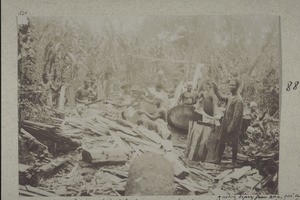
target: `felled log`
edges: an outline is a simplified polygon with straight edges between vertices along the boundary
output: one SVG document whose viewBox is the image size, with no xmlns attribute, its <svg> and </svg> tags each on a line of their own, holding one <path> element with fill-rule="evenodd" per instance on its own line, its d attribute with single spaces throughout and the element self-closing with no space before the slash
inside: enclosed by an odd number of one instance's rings
<svg viewBox="0 0 300 200">
<path fill-rule="evenodd" d="M 28 121 L 29 120 L 24 120 L 23 122 L 22 120 L 22 125 L 27 126 L 25 127 L 30 127 L 34 129 L 43 130 L 52 131 L 56 131 L 54 130 L 58 128 L 55 126 L 50 125 L 38 122 Z"/>
<path fill-rule="evenodd" d="M 42 142 L 47 143 L 48 148 L 49 146 L 50 153 L 55 154 L 59 152 L 67 152 L 73 150 L 74 150 L 81 144 L 77 142 L 79 141 L 74 140 L 67 136 L 62 134 L 57 127 L 41 123 L 32 122 L 28 121 L 24 121 L 21 125 L 23 129 L 27 131 L 29 133 L 39 141 Z"/>
<path fill-rule="evenodd" d="M 89 163 L 94 164 L 125 164 L 126 160 L 127 162 L 127 157 L 125 153 L 119 148 L 96 148 L 94 149 L 83 149 L 82 152 L 82 156 L 83 160 Z"/>
<path fill-rule="evenodd" d="M 136 158 L 130 167 L 129 172 L 128 178 L 125 189 L 125 195 L 136 196 L 134 195 L 143 196 L 169 195 L 172 195 L 174 190 L 174 175 L 173 168 L 170 162 L 162 156 L 158 154 L 150 153 L 143 153 L 140 157 Z"/>
<path fill-rule="evenodd" d="M 21 134 L 23 134 L 23 136 L 27 138 L 29 143 L 31 144 L 29 148 L 29 150 L 40 149 L 44 151 L 48 151 L 48 147 L 43 144 L 40 142 L 28 132 L 22 128 L 20 130 Z"/>
</svg>

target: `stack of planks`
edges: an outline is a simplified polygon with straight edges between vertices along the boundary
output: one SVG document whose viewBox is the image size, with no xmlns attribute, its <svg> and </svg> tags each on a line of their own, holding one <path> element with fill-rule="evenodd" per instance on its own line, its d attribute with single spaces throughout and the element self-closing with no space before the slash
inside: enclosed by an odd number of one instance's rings
<svg viewBox="0 0 300 200">
<path fill-rule="evenodd" d="M 74 129 L 73 133 L 73 137 L 76 135 L 83 140 L 86 140 L 87 142 L 82 141 L 82 156 L 83 160 L 91 165 L 99 166 L 116 165 L 128 163 L 132 163 L 135 158 L 144 153 L 149 152 L 163 155 L 172 165 L 174 170 L 175 182 L 177 183 L 187 190 L 198 191 L 208 190 L 191 181 L 191 179 L 187 179 L 191 172 L 189 170 L 174 151 L 172 141 L 163 138 L 156 132 L 117 117 L 114 118 L 102 112 L 94 110 L 90 110 L 84 117 L 78 118 L 66 118 L 62 126 L 62 130 L 68 130 L 67 132 L 70 136 L 71 129 Z M 92 138 L 95 144 L 91 144 L 90 140 L 85 139 L 88 137 Z M 97 142 L 95 142 L 95 137 L 97 138 Z"/>
</svg>

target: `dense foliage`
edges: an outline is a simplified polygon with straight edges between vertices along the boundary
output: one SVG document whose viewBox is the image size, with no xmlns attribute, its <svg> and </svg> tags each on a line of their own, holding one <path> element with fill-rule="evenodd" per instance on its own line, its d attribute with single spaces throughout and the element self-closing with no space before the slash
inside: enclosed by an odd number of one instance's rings
<svg viewBox="0 0 300 200">
<path fill-rule="evenodd" d="M 97 75 L 98 83 L 102 87 L 109 72 L 113 75 L 114 90 L 118 90 L 120 82 L 127 80 L 140 87 L 145 87 L 153 82 L 153 78 L 159 69 L 163 69 L 170 83 L 174 78 L 185 80 L 192 79 L 197 63 L 203 63 L 209 70 L 209 75 L 223 88 L 231 76 L 239 76 L 243 81 L 241 93 L 245 101 L 256 101 L 260 107 L 269 108 L 272 114 L 278 110 L 279 104 L 279 26 L 278 19 L 273 17 L 260 17 L 208 16 L 194 17 L 190 16 L 180 17 L 150 17 L 98 18 L 89 19 L 55 18 L 29 18 L 27 22 L 19 25 L 18 42 L 18 70 L 20 106 L 25 106 L 21 114 L 24 119 L 32 117 L 42 112 L 42 108 L 33 105 L 41 105 L 41 96 L 35 93 L 37 86 L 42 80 L 42 74 L 46 72 L 51 74 L 52 78 L 59 80 L 64 76 L 71 87 L 70 98 L 74 98 L 74 91 L 82 82 L 86 76 Z M 183 70 L 184 76 L 178 76 L 179 70 Z"/>
</svg>

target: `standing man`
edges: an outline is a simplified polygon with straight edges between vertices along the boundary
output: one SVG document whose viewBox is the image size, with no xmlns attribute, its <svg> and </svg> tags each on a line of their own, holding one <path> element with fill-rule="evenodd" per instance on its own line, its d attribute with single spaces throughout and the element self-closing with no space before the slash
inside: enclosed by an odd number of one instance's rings
<svg viewBox="0 0 300 200">
<path fill-rule="evenodd" d="M 240 85 L 240 81 L 236 78 L 233 78 L 229 84 L 231 95 L 226 97 L 221 95 L 215 83 L 213 83 L 214 91 L 217 97 L 221 100 L 226 102 L 227 106 L 222 123 L 220 132 L 220 136 L 219 159 L 220 164 L 225 148 L 225 144 L 227 143 L 231 144 L 232 148 L 232 162 L 231 167 L 235 167 L 237 165 L 236 161 L 237 161 L 238 146 L 239 142 L 239 137 L 241 130 L 242 121 L 243 115 L 243 102 L 242 97 L 238 94 L 238 90 Z"/>
<path fill-rule="evenodd" d="M 86 79 L 84 82 L 84 85 L 78 88 L 76 92 L 75 99 L 75 103 L 78 104 L 86 104 L 90 102 L 89 99 L 89 97 L 92 91 L 91 86 L 91 81 L 90 79 Z"/>
</svg>

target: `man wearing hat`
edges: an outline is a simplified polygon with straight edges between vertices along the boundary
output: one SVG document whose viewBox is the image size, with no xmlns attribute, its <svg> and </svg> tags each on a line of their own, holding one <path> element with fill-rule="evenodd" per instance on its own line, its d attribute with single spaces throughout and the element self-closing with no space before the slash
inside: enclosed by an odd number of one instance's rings
<svg viewBox="0 0 300 200">
<path fill-rule="evenodd" d="M 188 82 L 186 85 L 187 90 L 181 94 L 178 100 L 178 104 L 180 105 L 184 104 L 185 105 L 191 105 L 195 103 L 195 94 L 192 90 L 193 86 L 192 88 L 192 82 Z"/>
</svg>

